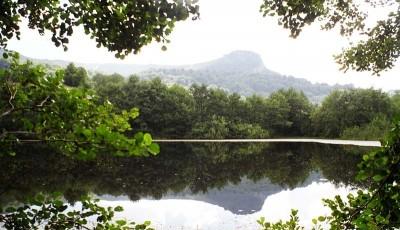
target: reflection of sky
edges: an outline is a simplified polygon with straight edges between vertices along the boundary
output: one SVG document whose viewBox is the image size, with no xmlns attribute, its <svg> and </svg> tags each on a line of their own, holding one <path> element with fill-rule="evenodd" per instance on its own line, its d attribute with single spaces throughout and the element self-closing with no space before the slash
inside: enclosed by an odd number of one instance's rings
<svg viewBox="0 0 400 230">
<path fill-rule="evenodd" d="M 337 195 L 344 196 L 351 190 L 343 187 L 339 188 L 329 182 L 323 183 L 314 182 L 306 187 L 283 191 L 267 197 L 260 211 L 252 214 L 244 215 L 237 215 L 218 206 L 201 201 L 187 200 L 177 200 L 173 199 L 165 200 L 141 200 L 136 202 L 128 201 L 107 201 L 103 200 L 100 204 L 104 206 L 115 206 L 119 205 L 124 207 L 124 213 L 118 214 L 117 218 L 125 218 L 140 223 L 149 220 L 156 229 L 218 229 L 222 230 L 227 229 L 258 229 L 256 221 L 259 217 L 264 216 L 269 220 L 274 221 L 281 219 L 287 219 L 292 208 L 299 210 L 299 215 L 301 223 L 305 225 L 310 225 L 312 218 L 319 215 L 328 213 L 328 209 L 324 207 L 321 200 L 324 198 L 331 198 Z"/>
</svg>

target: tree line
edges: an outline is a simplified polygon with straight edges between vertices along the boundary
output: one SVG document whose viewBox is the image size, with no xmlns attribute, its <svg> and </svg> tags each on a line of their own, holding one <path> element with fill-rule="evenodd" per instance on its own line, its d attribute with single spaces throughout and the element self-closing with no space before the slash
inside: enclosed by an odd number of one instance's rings
<svg viewBox="0 0 400 230">
<path fill-rule="evenodd" d="M 65 69 L 64 84 L 75 87 L 91 87 L 99 96 L 100 104 L 109 101 L 121 110 L 128 110 L 135 107 L 139 108 L 140 116 L 132 122 L 132 126 L 142 131 L 149 132 L 159 138 L 256 138 L 279 137 L 311 137 L 361 139 L 381 139 L 389 129 L 390 122 L 400 110 L 400 94 L 391 95 L 380 90 L 371 89 L 345 89 L 335 90 L 318 105 L 310 102 L 303 92 L 292 88 L 278 90 L 266 97 L 256 95 L 245 97 L 235 93 L 229 93 L 221 89 L 194 84 L 190 87 L 184 87 L 176 84 L 170 85 L 164 83 L 158 78 L 147 80 L 142 80 L 137 76 L 133 75 L 127 78 L 117 74 L 108 75 L 97 73 L 90 78 L 84 68 L 71 64 Z"/>
</svg>

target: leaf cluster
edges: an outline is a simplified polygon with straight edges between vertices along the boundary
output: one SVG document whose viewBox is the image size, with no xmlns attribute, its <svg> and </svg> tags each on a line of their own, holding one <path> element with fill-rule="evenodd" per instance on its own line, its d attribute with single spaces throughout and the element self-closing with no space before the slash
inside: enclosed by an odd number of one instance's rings
<svg viewBox="0 0 400 230">
<path fill-rule="evenodd" d="M 339 26 L 340 35 L 351 36 L 355 32 L 364 37 L 364 39 L 343 50 L 341 54 L 335 56 L 337 63 L 341 66 L 341 70 L 346 71 L 350 69 L 358 71 L 370 71 L 374 74 L 379 75 L 382 71 L 392 69 L 399 57 L 400 49 L 400 27 L 399 2 L 390 0 L 366 0 L 362 6 L 369 5 L 368 10 L 363 11 L 360 3 L 354 1 L 334 0 L 309 0 L 305 1 L 291 0 L 278 1 L 274 0 L 264 0 L 260 10 L 264 16 L 278 16 L 278 23 L 285 28 L 289 29 L 292 37 L 297 37 L 305 26 L 319 21 L 323 30 L 330 30 Z M 373 10 L 378 7 L 390 7 L 394 9 L 387 17 L 386 19 L 380 20 L 373 26 L 367 27 L 365 22 L 367 18 L 368 14 L 372 14 Z"/>
<path fill-rule="evenodd" d="M 150 43 L 154 40 L 165 43 L 170 41 L 165 37 L 172 32 L 175 22 L 185 20 L 190 16 L 194 20 L 199 17 L 199 6 L 195 3 L 198 1 L 186 0 L 175 0 L 171 1 L 165 0 L 138 0 L 130 1 L 126 0 L 118 1 L 104 0 L 88 1 L 72 0 L 64 1 L 52 0 L 48 1 L 34 0 L 21 0 L 17 1 L 9 0 L 0 1 L 0 8 L 3 12 L 0 16 L 0 47 L 7 48 L 8 41 L 15 37 L 20 40 L 21 32 L 20 26 L 22 19 L 28 20 L 28 27 L 37 31 L 42 35 L 46 32 L 50 32 L 52 35 L 51 39 L 55 46 L 62 46 L 65 51 L 70 39 L 76 27 L 83 26 L 85 33 L 95 40 L 98 47 L 104 46 L 111 52 L 115 52 L 116 58 L 123 58 L 131 52 L 138 53 L 142 47 Z M 5 57 L 9 54 L 4 53 Z"/>
<path fill-rule="evenodd" d="M 19 229 L 24 230 L 49 229 L 58 229 L 63 230 L 72 229 L 115 230 L 155 230 L 149 227 L 151 223 L 147 221 L 142 224 L 138 224 L 122 219 L 118 220 L 114 220 L 114 216 L 116 212 L 122 212 L 123 208 L 119 206 L 113 208 L 109 207 L 103 207 L 97 204 L 99 200 L 93 200 L 88 197 L 84 197 L 80 202 L 81 206 L 80 210 L 67 204 L 57 195 L 53 195 L 49 197 L 39 194 L 28 202 L 19 207 L 9 207 L 0 211 L 0 227 L 8 230 Z"/>
<path fill-rule="evenodd" d="M 99 106 L 96 94 L 92 90 L 83 88 L 68 88 L 63 83 L 64 72 L 62 70 L 50 71 L 41 66 L 36 66 L 31 63 L 19 64 L 18 59 L 14 58 L 9 68 L 0 70 L 0 123 L 2 128 L 0 136 L 0 144 L 2 148 L 2 153 L 8 153 L 15 154 L 14 150 L 18 145 L 35 144 L 48 144 L 54 147 L 64 154 L 84 159 L 95 157 L 99 151 L 108 152 L 118 156 L 140 156 L 159 153 L 159 146 L 152 142 L 151 134 L 146 133 L 138 133 L 131 139 L 124 134 L 132 129 L 128 120 L 136 118 L 139 114 L 138 109 L 134 108 L 116 113 L 113 105 L 107 101 Z"/>
<path fill-rule="evenodd" d="M 283 221 L 281 220 L 275 223 L 267 222 L 264 217 L 262 217 L 258 220 L 257 221 L 258 224 L 262 226 L 263 230 L 304 230 L 304 227 L 299 226 L 299 222 L 298 211 L 293 209 L 291 210 L 290 219 L 286 221 Z"/>
</svg>

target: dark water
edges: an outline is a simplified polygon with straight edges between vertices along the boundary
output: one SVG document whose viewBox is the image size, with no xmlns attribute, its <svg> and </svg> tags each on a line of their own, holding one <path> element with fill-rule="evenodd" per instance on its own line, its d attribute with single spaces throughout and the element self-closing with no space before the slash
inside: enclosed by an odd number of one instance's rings
<svg viewBox="0 0 400 230">
<path fill-rule="evenodd" d="M 368 147 L 344 146 L 306 143 L 267 143 L 239 144 L 205 143 L 183 144 L 165 143 L 160 146 L 162 150 L 159 156 L 147 158 L 115 158 L 104 155 L 92 161 L 83 162 L 72 160 L 54 153 L 44 148 L 26 149 L 24 154 L 19 154 L 15 157 L 1 158 L 0 165 L 0 205 L 21 202 L 38 193 L 62 192 L 66 200 L 71 203 L 78 201 L 81 195 L 90 194 L 100 197 L 104 205 L 123 205 L 126 211 L 122 216 L 139 221 L 151 220 L 157 229 L 241 229 L 256 228 L 255 220 L 261 216 L 272 218 L 285 218 L 291 208 L 300 209 L 300 216 L 308 220 L 323 209 L 320 200 L 324 197 L 331 197 L 337 194 L 345 195 L 351 188 L 364 186 L 354 181 L 356 166 L 364 152 L 372 149 Z"/>
</svg>

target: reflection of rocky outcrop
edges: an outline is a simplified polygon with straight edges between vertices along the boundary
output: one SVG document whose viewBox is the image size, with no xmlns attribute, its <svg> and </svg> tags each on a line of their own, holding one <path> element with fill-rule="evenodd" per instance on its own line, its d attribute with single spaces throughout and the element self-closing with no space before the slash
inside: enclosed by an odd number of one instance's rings
<svg viewBox="0 0 400 230">
<path fill-rule="evenodd" d="M 213 188 L 204 193 L 194 193 L 188 188 L 187 188 L 180 192 L 168 192 L 161 198 L 162 200 L 169 199 L 190 200 L 201 201 L 221 207 L 237 215 L 244 215 L 254 213 L 261 210 L 265 201 L 269 196 L 280 192 L 287 189 L 281 186 L 271 183 L 268 178 L 255 182 L 245 177 L 238 183 L 236 184 L 229 183 L 221 188 Z M 320 173 L 312 172 L 305 182 L 297 187 L 306 187 L 312 183 L 320 181 L 322 178 Z M 130 199 L 125 196 L 116 197 L 107 195 L 104 195 L 99 197 L 103 200 L 114 201 Z M 150 197 L 145 197 L 145 199 L 153 199 Z"/>
<path fill-rule="evenodd" d="M 267 178 L 256 182 L 243 178 L 241 182 L 237 184 L 228 184 L 222 188 L 218 189 L 214 188 L 209 190 L 205 193 L 192 194 L 188 189 L 178 193 L 169 193 L 162 197 L 165 199 L 187 199 L 199 201 L 202 201 L 219 206 L 236 214 L 249 214 L 260 210 L 265 200 L 268 196 L 279 192 L 283 190 L 282 186 L 271 184 Z"/>
<path fill-rule="evenodd" d="M 237 184 L 228 184 L 222 188 L 218 189 L 213 188 L 204 193 L 193 194 L 187 189 L 178 193 L 168 193 L 161 199 L 187 199 L 199 201 L 202 201 L 219 206 L 236 214 L 240 215 L 249 214 L 260 211 L 267 197 L 285 190 L 283 187 L 272 183 L 267 178 L 256 182 L 250 180 L 246 178 L 242 178 L 241 182 Z M 309 185 L 313 182 L 321 180 L 321 175 L 318 173 L 312 173 L 306 181 L 298 187 L 305 187 Z"/>
</svg>

